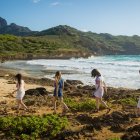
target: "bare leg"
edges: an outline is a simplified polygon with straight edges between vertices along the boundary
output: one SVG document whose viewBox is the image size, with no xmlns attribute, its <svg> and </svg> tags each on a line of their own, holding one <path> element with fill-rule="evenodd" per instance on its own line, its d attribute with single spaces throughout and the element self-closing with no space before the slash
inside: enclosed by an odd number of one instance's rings
<svg viewBox="0 0 140 140">
<path fill-rule="evenodd" d="M 56 103 L 57 101 L 55 96 L 53 100 L 54 104 L 54 113 L 56 113 Z"/>
<path fill-rule="evenodd" d="M 99 110 L 99 98 L 97 97 L 95 97 L 96 101 L 96 107 L 98 113 Z"/>
<path fill-rule="evenodd" d="M 20 100 L 17 100 L 17 112 L 19 112 L 20 104 Z"/>
<path fill-rule="evenodd" d="M 103 98 L 99 98 L 99 100 L 102 105 L 108 109 L 107 113 L 109 113 L 111 109 L 109 107 L 102 99 Z"/>
<path fill-rule="evenodd" d="M 68 106 L 64 103 L 63 98 L 62 96 L 60 99 L 60 101 L 63 106 L 65 110 L 69 110 Z"/>
<path fill-rule="evenodd" d="M 20 100 L 21 105 L 27 110 L 28 109 L 26 105 L 24 104 L 22 100 Z"/>
<path fill-rule="evenodd" d="M 101 103 L 104 107 L 109 108 L 107 104 L 101 99 L 103 98 L 99 98 L 100 103 Z"/>
</svg>

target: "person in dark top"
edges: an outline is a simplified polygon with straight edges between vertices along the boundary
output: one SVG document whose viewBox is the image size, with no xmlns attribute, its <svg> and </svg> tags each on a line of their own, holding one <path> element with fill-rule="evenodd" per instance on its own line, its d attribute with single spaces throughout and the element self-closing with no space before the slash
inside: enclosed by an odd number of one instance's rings
<svg viewBox="0 0 140 140">
<path fill-rule="evenodd" d="M 64 81 L 61 76 L 61 72 L 59 71 L 57 71 L 55 75 L 54 90 L 54 96 L 53 94 L 54 98 L 54 113 L 56 113 L 56 106 L 57 100 L 61 100 L 60 101 L 63 106 L 63 113 L 65 113 L 68 109 L 69 111 L 69 109 L 65 103 L 64 104 L 63 97 L 63 93 L 64 85 Z"/>
</svg>

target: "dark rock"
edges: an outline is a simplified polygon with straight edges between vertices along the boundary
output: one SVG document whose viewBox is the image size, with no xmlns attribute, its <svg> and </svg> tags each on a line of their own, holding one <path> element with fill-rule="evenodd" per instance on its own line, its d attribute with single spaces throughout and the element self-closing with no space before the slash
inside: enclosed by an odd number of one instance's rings
<svg viewBox="0 0 140 140">
<path fill-rule="evenodd" d="M 126 131 L 131 132 L 135 131 L 139 132 L 140 135 L 140 124 L 139 124 L 137 125 L 136 125 L 132 127 L 128 128 L 128 130 Z"/>
<path fill-rule="evenodd" d="M 83 86 L 82 89 L 85 90 L 90 90 L 94 91 L 95 90 L 95 86 L 91 86 L 87 85 L 85 86 Z"/>
<path fill-rule="evenodd" d="M 7 26 L 7 21 L 4 19 L 0 17 L 0 29 L 1 29 Z"/>
<path fill-rule="evenodd" d="M 117 111 L 116 111 L 111 114 L 103 116 L 103 119 L 102 119 L 104 123 L 104 125 L 111 126 L 113 127 L 111 128 L 115 127 L 119 127 L 120 124 L 124 124 L 129 122 L 131 119 L 129 115 L 130 114 L 125 114 L 121 112 Z M 119 126 L 114 126 L 117 125 Z"/>
<path fill-rule="evenodd" d="M 114 132 L 121 132 L 125 130 L 122 126 L 123 125 L 119 124 L 115 123 L 117 124 L 113 124 L 110 129 L 111 130 Z"/>
<path fill-rule="evenodd" d="M 65 131 L 63 131 L 59 134 L 56 136 L 57 140 L 78 140 L 79 139 L 80 131 L 81 130 L 77 131 L 63 130 Z"/>
<path fill-rule="evenodd" d="M 122 136 L 121 139 L 124 140 L 140 140 L 140 134 L 139 136 L 138 132 L 134 132 L 132 133 L 128 133 Z"/>
<path fill-rule="evenodd" d="M 35 89 L 40 92 L 38 93 L 43 96 L 43 95 L 47 95 L 48 93 L 45 88 L 41 87 Z"/>
<path fill-rule="evenodd" d="M 94 125 L 90 124 L 88 124 L 84 126 L 83 129 L 84 130 L 88 130 L 92 132 L 93 132 L 95 128 L 94 129 Z"/>
<path fill-rule="evenodd" d="M 26 91 L 25 94 L 26 95 L 32 95 L 39 96 L 40 94 L 38 90 L 34 89 L 30 89 Z"/>
<path fill-rule="evenodd" d="M 41 78 L 42 85 L 43 83 L 47 85 L 54 86 L 54 81 L 48 78 Z"/>
<path fill-rule="evenodd" d="M 101 130 L 102 128 L 101 129 L 102 124 L 101 126 L 101 121 L 99 117 L 92 118 L 92 117 L 86 114 L 80 114 L 82 115 L 78 115 L 76 118 L 79 122 L 83 124 L 87 124 L 92 125 L 92 128 L 95 128 L 97 130 Z"/>
<path fill-rule="evenodd" d="M 38 84 L 44 86 L 44 85 L 47 86 L 45 85 L 50 86 L 54 86 L 54 81 L 48 78 L 43 78 L 39 79 L 31 77 L 24 77 L 24 81 L 25 79 L 26 83 L 33 84 L 31 83 Z"/>
<path fill-rule="evenodd" d="M 64 83 L 64 87 L 68 88 L 72 86 L 68 83 L 66 82 L 65 82 Z"/>
<path fill-rule="evenodd" d="M 35 105 L 36 101 L 34 100 L 29 100 L 24 102 L 27 104 L 25 105 L 30 106 Z"/>
<path fill-rule="evenodd" d="M 67 80 L 65 81 L 71 85 L 76 85 L 74 86 L 79 85 L 83 85 L 83 83 L 79 80 Z"/>
<path fill-rule="evenodd" d="M 78 88 L 74 85 L 69 84 L 68 82 L 64 82 L 64 90 L 67 91 L 72 91 L 77 89 Z"/>
<path fill-rule="evenodd" d="M 140 92 L 140 89 L 135 90 L 139 92 Z"/>
<path fill-rule="evenodd" d="M 94 119 L 90 116 L 86 114 L 80 114 L 82 115 L 78 115 L 76 118 L 80 123 L 85 124 L 91 124 L 91 123 L 93 120 Z"/>
<path fill-rule="evenodd" d="M 26 95 L 33 95 L 37 96 L 42 95 L 43 96 L 48 94 L 50 92 L 47 92 L 45 88 L 41 87 L 34 89 L 30 89 L 25 92 Z"/>
<path fill-rule="evenodd" d="M 16 23 L 12 23 L 9 25 L 7 25 L 7 21 L 4 19 L 0 17 L 0 34 L 10 34 L 14 35 L 23 36 L 34 34 L 36 33 L 32 31 L 27 27 L 20 26 L 15 24 Z"/>
<path fill-rule="evenodd" d="M 2 28 L 0 31 L 1 34 L 10 34 L 19 36 L 22 35 L 20 36 L 30 35 L 32 32 L 29 28 L 20 26 L 13 23 L 9 25 Z"/>
</svg>

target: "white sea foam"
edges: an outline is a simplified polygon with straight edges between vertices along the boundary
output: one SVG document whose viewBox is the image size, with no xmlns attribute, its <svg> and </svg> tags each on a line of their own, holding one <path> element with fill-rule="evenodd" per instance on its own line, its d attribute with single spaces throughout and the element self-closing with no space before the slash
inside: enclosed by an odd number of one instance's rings
<svg viewBox="0 0 140 140">
<path fill-rule="evenodd" d="M 119 56 L 120 55 L 112 55 L 110 56 L 104 56 L 96 57 L 92 56 L 86 59 L 84 58 L 77 58 L 79 59 L 72 58 L 68 60 L 62 60 L 54 59 L 50 60 L 46 59 L 38 60 L 22 61 L 6 62 L 4 65 L 9 67 L 25 69 L 25 70 L 36 71 L 37 69 L 38 73 L 42 71 L 44 71 L 45 72 L 43 76 L 52 78 L 55 74 L 49 73 L 47 75 L 47 71 L 51 71 L 51 70 L 55 71 L 59 70 L 65 73 L 63 75 L 64 79 L 70 79 L 81 80 L 83 83 L 88 84 L 93 84 L 95 79 L 91 78 L 91 74 L 90 74 L 92 69 L 95 68 L 99 69 L 99 70 L 105 78 L 107 83 L 109 86 L 120 87 L 132 88 L 136 89 L 140 88 L 140 75 L 138 71 L 140 70 L 140 55 L 126 55 L 128 56 L 123 55 Z M 68 71 L 73 70 L 71 71 L 73 72 L 68 72 Z M 65 72 L 63 71 L 67 71 L 67 72 Z"/>
</svg>

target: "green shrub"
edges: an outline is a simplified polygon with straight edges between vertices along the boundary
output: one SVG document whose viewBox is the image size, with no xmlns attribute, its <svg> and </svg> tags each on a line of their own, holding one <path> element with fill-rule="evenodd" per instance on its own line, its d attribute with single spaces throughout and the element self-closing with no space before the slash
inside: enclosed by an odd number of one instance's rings
<svg viewBox="0 0 140 140">
<path fill-rule="evenodd" d="M 59 133 L 67 126 L 68 122 L 66 118 L 64 117 L 61 118 L 56 115 L 46 115 L 42 117 L 37 116 L 19 117 L 1 117 L 0 120 L 0 131 L 2 131 L 5 135 L 5 136 L 9 137 L 14 138 L 25 140 L 25 139 L 28 140 L 29 138 L 33 140 L 40 137 L 46 137 L 44 136 L 50 137 L 54 137 Z"/>
<path fill-rule="evenodd" d="M 89 99 L 85 99 L 81 101 L 77 101 L 79 102 L 73 100 L 69 98 L 66 98 L 65 101 L 68 106 L 74 111 L 90 111 L 96 108 L 95 100 Z"/>
<path fill-rule="evenodd" d="M 120 103 L 124 105 L 127 105 L 136 106 L 137 102 L 134 98 L 130 97 L 131 98 L 125 98 L 120 100 Z"/>
</svg>

